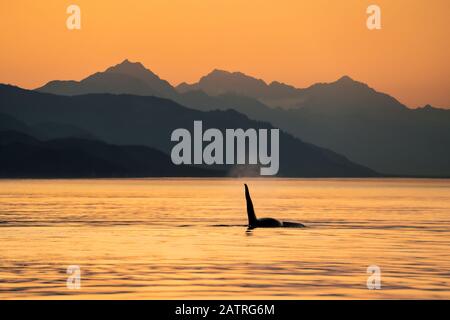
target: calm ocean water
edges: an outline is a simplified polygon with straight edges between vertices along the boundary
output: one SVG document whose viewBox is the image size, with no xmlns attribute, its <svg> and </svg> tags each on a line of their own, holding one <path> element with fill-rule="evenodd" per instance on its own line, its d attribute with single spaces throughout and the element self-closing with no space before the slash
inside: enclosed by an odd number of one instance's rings
<svg viewBox="0 0 450 320">
<path fill-rule="evenodd" d="M 0 180 L 0 298 L 143 298 L 147 299 L 196 298 L 267 298 L 271 299 L 336 298 L 450 298 L 450 180 L 380 179 L 376 180 L 334 179 L 251 179 L 245 180 L 249 185 L 257 215 L 302 222 L 309 227 L 302 229 L 257 229 L 247 233 L 243 180 L 229 179 L 130 179 L 126 180 Z M 367 268 L 372 264 L 381 269 L 381 290 L 367 290 Z M 80 266 L 81 274 L 81 288 L 67 289 L 67 268 L 72 265 Z"/>
</svg>

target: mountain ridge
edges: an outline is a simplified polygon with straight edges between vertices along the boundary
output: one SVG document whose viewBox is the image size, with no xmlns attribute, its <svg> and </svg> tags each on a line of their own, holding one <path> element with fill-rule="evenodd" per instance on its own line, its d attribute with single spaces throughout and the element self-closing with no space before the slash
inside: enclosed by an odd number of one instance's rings
<svg viewBox="0 0 450 320">
<path fill-rule="evenodd" d="M 5 113 L 27 123 L 34 124 L 45 120 L 58 123 L 65 123 L 78 127 L 91 133 L 106 143 L 121 145 L 142 145 L 154 148 L 164 152 L 169 153 L 174 144 L 170 140 L 171 132 L 178 128 L 191 128 L 196 120 L 203 121 L 204 130 L 210 128 L 216 128 L 223 131 L 227 128 L 258 129 L 262 128 L 269 129 L 273 128 L 270 124 L 251 120 L 246 116 L 233 110 L 217 111 L 209 111 L 205 112 L 187 108 L 170 100 L 151 96 L 95 94 L 72 96 L 63 96 L 44 94 L 12 87 L 0 85 L 0 112 Z M 356 177 L 379 176 L 375 171 L 352 162 L 345 157 L 336 153 L 302 141 L 280 130 L 280 168 L 278 177 Z"/>
<path fill-rule="evenodd" d="M 108 144 L 101 141 L 72 138 L 65 138 L 43 141 L 21 132 L 0 130 L 0 151 L 2 155 L 0 159 L 0 178 L 100 178 L 137 177 L 196 176 L 224 176 L 223 172 L 187 166 L 176 166 L 169 162 L 169 157 L 161 152 L 151 148 L 140 146 L 120 146 Z"/>
<path fill-rule="evenodd" d="M 127 58 L 124 61 L 116 65 L 109 67 L 104 71 L 95 73 L 86 77 L 79 81 L 69 80 L 54 80 L 47 83 L 43 86 L 34 90 L 40 92 L 52 93 L 62 95 L 76 95 L 94 93 L 130 94 L 143 95 L 152 95 L 170 98 L 177 95 L 175 90 L 167 81 L 162 79 L 150 70 L 146 68 L 139 62 L 130 62 Z"/>
<path fill-rule="evenodd" d="M 196 84 L 188 85 L 171 97 L 152 92 L 137 92 L 141 95 L 163 96 L 189 108 L 204 111 L 234 109 L 254 120 L 269 122 L 300 139 L 344 155 L 357 162 L 381 172 L 397 175 L 450 175 L 450 153 L 445 146 L 450 135 L 450 110 L 428 107 L 413 109 L 406 106 L 390 95 L 377 91 L 366 84 L 355 80 L 348 76 L 343 76 L 333 82 L 317 83 L 305 88 L 297 88 L 274 81 L 268 84 L 263 80 L 251 77 L 241 72 L 231 72 L 215 69 L 212 74 L 220 79 L 207 85 L 213 90 L 209 93 L 198 84 L 208 80 L 208 73 Z M 119 90 L 108 90 L 112 93 L 127 93 L 136 94 L 137 89 L 133 91 L 121 85 Z M 252 90 L 248 91 L 243 83 L 252 83 Z M 231 80 L 226 77 L 237 77 L 244 82 Z M 50 90 L 43 90 L 55 93 L 61 92 Z M 103 90 L 90 90 L 97 93 Z M 261 90 L 270 90 L 263 94 Z M 221 85 L 225 81 L 226 86 Z"/>
</svg>

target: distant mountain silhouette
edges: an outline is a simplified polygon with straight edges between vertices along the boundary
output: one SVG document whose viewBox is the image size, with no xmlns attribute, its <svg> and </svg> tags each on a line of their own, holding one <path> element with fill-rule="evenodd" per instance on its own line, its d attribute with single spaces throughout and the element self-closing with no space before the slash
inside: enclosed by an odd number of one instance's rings
<svg viewBox="0 0 450 320">
<path fill-rule="evenodd" d="M 377 91 L 362 83 L 345 76 L 332 83 L 323 83 L 315 84 L 307 88 L 287 90 L 285 96 L 270 95 L 270 86 L 265 85 L 261 81 L 239 73 L 215 72 L 201 79 L 197 84 L 189 86 L 185 85 L 178 87 L 186 96 L 191 92 L 199 97 L 198 90 L 203 90 L 213 95 L 218 94 L 215 98 L 223 101 L 227 96 L 233 98 L 227 103 L 212 105 L 210 109 L 222 109 L 230 107 L 256 120 L 268 121 L 294 135 L 317 145 L 331 149 L 380 172 L 399 175 L 428 176 L 450 176 L 450 111 L 429 106 L 417 109 L 410 109 L 389 95 Z M 274 107 L 278 101 L 296 101 L 287 109 Z M 200 109 L 208 111 L 207 104 L 198 104 Z M 263 102 L 275 103 L 271 108 Z M 233 87 L 233 81 L 240 85 Z"/>
<path fill-rule="evenodd" d="M 16 131 L 32 135 L 36 134 L 35 133 L 30 127 L 23 122 L 18 120 L 11 116 L 3 113 L 0 113 L 0 131 Z"/>
<path fill-rule="evenodd" d="M 197 176 L 224 176 L 224 172 L 203 169 L 186 166 L 176 166 L 171 163 L 169 157 L 161 152 L 148 147 L 136 146 L 117 146 L 104 143 L 99 141 L 71 138 L 43 141 L 38 140 L 24 133 L 13 131 L 0 131 L 0 178 L 32 178 L 111 177 L 146 177 Z"/>
<path fill-rule="evenodd" d="M 225 109 L 231 109 L 230 102 L 234 106 L 243 106 L 243 98 L 236 96 L 237 101 L 231 101 L 231 95 L 225 101 L 220 97 L 213 97 L 201 91 L 196 92 L 190 91 L 185 94 L 179 92 L 166 81 L 161 79 L 151 71 L 145 68 L 141 63 L 125 60 L 121 63 L 109 68 L 103 72 L 98 72 L 80 81 L 51 81 L 45 85 L 36 89 L 36 91 L 46 93 L 51 93 L 59 95 L 80 95 L 94 93 L 128 94 L 148 96 L 155 96 L 170 99 L 185 106 L 200 110 Z M 258 100 L 251 100 L 251 105 Z"/>
<path fill-rule="evenodd" d="M 398 175 L 429 176 L 450 176 L 450 119 L 450 110 L 441 110 L 430 106 L 418 109 L 409 109 L 391 96 L 376 91 L 365 84 L 345 76 L 332 83 L 318 83 L 306 88 L 298 88 L 275 81 L 270 84 L 239 72 L 231 72 L 216 70 L 201 78 L 199 82 L 190 85 L 183 83 L 177 87 L 178 93 L 172 91 L 162 94 L 151 88 L 140 89 L 139 85 L 129 88 L 135 82 L 126 80 L 131 77 L 142 85 L 144 83 L 127 68 L 117 75 L 122 78 L 121 83 L 128 83 L 116 90 L 112 88 L 106 92 L 151 95 L 168 98 L 188 107 L 204 111 L 233 109 L 255 120 L 268 122 L 305 141 L 327 148 L 344 155 L 357 162 L 383 173 Z M 59 94 L 68 94 L 47 85 L 39 90 Z M 78 85 L 68 82 L 66 92 L 75 92 Z M 105 92 L 95 87 L 91 87 L 88 92 Z M 142 71 L 151 72 L 143 67 L 138 68 Z"/>
<path fill-rule="evenodd" d="M 0 113 L 0 131 L 15 131 L 27 134 L 36 138 L 45 140 L 63 138 L 69 138 L 97 139 L 92 134 L 75 126 L 66 124 L 58 123 L 46 122 L 38 123 L 32 126 L 30 126 L 6 114 Z"/>
<path fill-rule="evenodd" d="M 174 144 L 170 140 L 170 135 L 175 128 L 185 128 L 192 129 L 194 120 L 203 120 L 204 130 L 211 127 L 220 129 L 233 128 L 274 128 L 269 124 L 250 120 L 245 116 L 233 110 L 203 112 L 186 108 L 167 99 L 130 95 L 95 94 L 67 97 L 30 91 L 10 86 L 0 85 L 0 112 L 18 119 L 32 125 L 46 121 L 48 122 L 69 124 L 91 133 L 96 137 L 110 144 L 121 145 L 143 145 L 161 150 L 168 155 Z M 280 131 L 280 165 L 279 176 L 306 177 L 349 177 L 378 176 L 375 172 L 363 166 L 357 165 L 344 157 L 331 151 L 304 142 Z M 238 167 L 222 166 L 215 169 L 245 173 L 245 168 Z"/>
<path fill-rule="evenodd" d="M 103 72 L 98 72 L 80 81 L 52 81 L 40 88 L 36 89 L 37 91 L 65 95 L 76 95 L 94 93 L 106 93 L 121 94 L 123 93 L 141 95 L 151 95 L 170 98 L 177 95 L 175 89 L 166 81 L 161 79 L 155 74 L 146 68 L 139 62 L 133 63 L 125 59 L 123 62 L 115 66 L 109 68 Z"/>
<path fill-rule="evenodd" d="M 182 93 L 193 91 L 202 91 L 211 96 L 217 96 L 225 94 L 233 94 L 255 99 L 269 106 L 290 108 L 295 107 L 302 101 L 302 96 L 303 90 L 275 81 L 269 84 L 262 80 L 251 77 L 240 72 L 230 72 L 216 69 L 200 79 L 198 83 L 191 84 L 183 83 L 177 86 L 177 90 Z"/>
</svg>

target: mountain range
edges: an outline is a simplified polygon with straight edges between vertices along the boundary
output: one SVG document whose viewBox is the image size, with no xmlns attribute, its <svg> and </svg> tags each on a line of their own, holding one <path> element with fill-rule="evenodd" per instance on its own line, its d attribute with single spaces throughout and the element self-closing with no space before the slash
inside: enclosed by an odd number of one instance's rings
<svg viewBox="0 0 450 320">
<path fill-rule="evenodd" d="M 178 128 L 192 129 L 195 120 L 201 120 L 205 130 L 209 128 L 219 128 L 223 133 L 226 128 L 241 128 L 270 129 L 274 127 L 268 123 L 255 121 L 233 110 L 201 111 L 188 108 L 168 99 L 151 96 L 144 96 L 125 94 L 91 94 L 68 96 L 43 93 L 0 84 L 0 113 L 12 119 L 9 123 L 22 122 L 32 129 L 25 130 L 25 133 L 31 133 L 43 123 L 58 124 L 61 132 L 63 127 L 77 128 L 76 132 L 88 133 L 93 139 L 83 139 L 83 144 L 94 143 L 101 143 L 123 148 L 133 146 L 138 146 L 155 149 L 168 155 L 175 143 L 171 142 L 170 138 L 172 131 Z M 285 177 L 364 177 L 379 176 L 376 172 L 366 167 L 354 163 L 335 152 L 306 143 L 280 130 L 280 168 L 278 176 Z M 217 165 L 213 167 L 201 168 L 218 170 L 229 176 L 253 175 L 259 170 L 259 166 L 236 165 L 236 166 Z M 24 131 L 23 129 L 9 126 L 4 129 Z M 170 158 L 166 155 L 166 165 L 171 166 Z M 114 157 L 113 153 L 101 157 L 104 158 Z M 148 163 L 152 164 L 151 157 L 147 157 Z M 62 137 L 61 133 L 54 132 L 57 136 Z M 72 139 L 67 134 L 64 139 Z"/>
<path fill-rule="evenodd" d="M 193 84 L 182 83 L 175 88 L 139 63 L 134 63 L 125 61 L 102 72 L 97 73 L 81 81 L 52 81 L 36 91 L 64 95 L 75 95 L 93 93 L 131 94 L 167 98 L 189 108 L 205 111 L 234 109 L 254 120 L 267 122 L 300 139 L 343 155 L 353 161 L 385 174 L 407 176 L 450 176 L 450 110 L 441 109 L 430 106 L 416 109 L 410 109 L 391 96 L 377 91 L 365 84 L 344 76 L 332 83 L 318 83 L 306 88 L 298 88 L 275 81 L 268 84 L 264 81 L 238 72 L 229 72 L 216 69 Z"/>
<path fill-rule="evenodd" d="M 40 125 L 30 126 L 6 114 L 0 114 L 0 178 L 53 178 L 110 177 L 175 177 L 208 176 L 225 176 L 225 172 L 217 170 L 210 170 L 189 166 L 177 166 L 172 164 L 169 157 L 159 150 L 143 146 L 121 146 L 104 143 L 86 132 L 71 125 L 62 124 L 56 125 Z"/>
<path fill-rule="evenodd" d="M 169 98 L 177 95 L 176 90 L 166 81 L 161 79 L 155 74 L 146 68 L 140 63 L 134 63 L 126 60 L 119 64 L 113 66 L 102 72 L 95 73 L 80 81 L 60 81 L 56 80 L 48 83 L 36 91 L 49 92 L 61 95 L 78 95 L 92 93 L 103 93 L 124 94 L 145 95 L 165 97 Z"/>
<path fill-rule="evenodd" d="M 186 166 L 174 166 L 167 155 L 155 149 L 141 146 L 117 146 L 94 140 L 70 138 L 42 141 L 21 132 L 13 131 L 0 131 L 0 152 L 2 156 L 0 160 L 0 178 L 75 178 L 134 177 L 198 177 L 225 176 L 224 172 Z"/>
<path fill-rule="evenodd" d="M 232 72 L 216 69 L 200 79 L 198 83 L 192 84 L 182 83 L 176 87 L 178 92 L 183 93 L 194 91 L 202 91 L 211 96 L 217 96 L 231 94 L 253 98 L 271 107 L 279 107 L 288 109 L 300 106 L 303 100 L 303 96 L 304 90 L 279 82 L 275 81 L 268 84 L 261 79 L 257 79 L 244 74 L 240 72 Z"/>
</svg>

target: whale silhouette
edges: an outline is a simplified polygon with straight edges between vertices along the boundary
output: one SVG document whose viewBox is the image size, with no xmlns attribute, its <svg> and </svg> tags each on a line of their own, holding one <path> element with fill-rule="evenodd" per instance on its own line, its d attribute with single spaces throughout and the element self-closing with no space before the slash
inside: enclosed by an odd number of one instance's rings
<svg viewBox="0 0 450 320">
<path fill-rule="evenodd" d="M 261 228 L 282 228 L 280 227 L 289 228 L 301 228 L 306 226 L 296 222 L 282 221 L 272 218 L 264 218 L 258 219 L 256 216 L 251 198 L 247 184 L 244 184 L 245 188 L 245 194 L 247 207 L 248 223 L 248 229 Z"/>
</svg>

